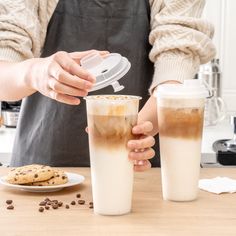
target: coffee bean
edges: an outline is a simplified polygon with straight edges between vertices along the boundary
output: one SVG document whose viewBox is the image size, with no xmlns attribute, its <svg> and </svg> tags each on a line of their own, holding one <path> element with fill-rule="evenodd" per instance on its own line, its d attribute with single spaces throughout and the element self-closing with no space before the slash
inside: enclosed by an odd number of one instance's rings
<svg viewBox="0 0 236 236">
<path fill-rule="evenodd" d="M 85 200 L 78 200 L 78 204 L 82 205 L 85 204 Z"/>
<path fill-rule="evenodd" d="M 39 206 L 44 206 L 48 203 L 45 201 L 43 201 L 39 203 Z"/>
<path fill-rule="evenodd" d="M 76 203 L 77 202 L 73 201 L 72 200 L 71 205 L 75 205 Z"/>
<path fill-rule="evenodd" d="M 77 194 L 76 197 L 79 198 L 81 197 L 81 194 Z"/>
<path fill-rule="evenodd" d="M 12 204 L 13 201 L 11 200 L 6 200 L 6 202 L 8 205 Z"/>
<path fill-rule="evenodd" d="M 63 202 L 58 202 L 58 206 L 61 207 L 63 204 Z"/>
<path fill-rule="evenodd" d="M 39 212 L 43 212 L 44 210 L 44 208 L 43 207 L 39 207 L 39 210 L 38 208 Z"/>
<path fill-rule="evenodd" d="M 58 204 L 58 200 L 52 200 L 53 203 Z"/>
<path fill-rule="evenodd" d="M 93 205 L 90 205 L 89 208 L 92 209 L 93 209 Z"/>
<path fill-rule="evenodd" d="M 93 202 L 89 202 L 89 205 L 93 205 Z"/>
<path fill-rule="evenodd" d="M 52 205 L 52 203 L 53 202 L 49 201 L 48 200 L 47 205 Z"/>
<path fill-rule="evenodd" d="M 53 204 L 52 207 L 54 209 L 58 209 L 58 205 L 57 204 Z"/>
<path fill-rule="evenodd" d="M 14 208 L 14 206 L 12 205 L 10 205 L 8 206 L 7 207 L 8 210 L 13 210 Z"/>
<path fill-rule="evenodd" d="M 47 210 L 51 209 L 50 208 L 50 207 L 46 205 L 45 208 Z"/>
<path fill-rule="evenodd" d="M 38 174 L 36 174 L 35 173 L 34 178 L 38 178 Z"/>
<path fill-rule="evenodd" d="M 52 201 L 48 198 L 45 198 L 44 201 L 47 202 Z"/>
<path fill-rule="evenodd" d="M 70 208 L 68 204 L 66 204 L 65 207 L 67 209 L 69 209 Z"/>
</svg>

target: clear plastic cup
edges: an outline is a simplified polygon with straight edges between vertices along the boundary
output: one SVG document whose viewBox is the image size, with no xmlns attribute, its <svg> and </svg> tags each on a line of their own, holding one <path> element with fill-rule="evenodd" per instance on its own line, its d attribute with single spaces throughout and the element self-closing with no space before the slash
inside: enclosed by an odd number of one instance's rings
<svg viewBox="0 0 236 236">
<path fill-rule="evenodd" d="M 197 198 L 198 190 L 198 184 L 200 167 L 202 134 L 204 115 L 204 110 L 205 98 L 207 97 L 208 93 L 204 86 L 202 86 L 198 80 L 187 80 L 182 84 L 168 84 L 160 85 L 156 93 L 157 98 L 158 122 L 160 141 L 161 172 L 162 180 L 162 187 L 163 197 L 165 200 L 180 201 L 190 201 Z"/>
<path fill-rule="evenodd" d="M 92 190 L 94 206 L 94 212 L 98 214 L 107 215 L 119 215 L 129 213 L 131 210 L 132 195 L 133 187 L 133 162 L 128 159 L 127 141 L 134 138 L 131 131 L 133 126 L 136 125 L 140 97 L 135 96 L 117 95 L 95 95 L 86 97 L 87 115 L 89 135 L 89 144 L 92 184 Z"/>
</svg>

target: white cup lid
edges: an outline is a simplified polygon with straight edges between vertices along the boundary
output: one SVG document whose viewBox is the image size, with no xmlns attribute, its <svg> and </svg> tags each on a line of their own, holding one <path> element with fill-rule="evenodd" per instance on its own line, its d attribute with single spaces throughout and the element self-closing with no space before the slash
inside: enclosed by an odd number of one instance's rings
<svg viewBox="0 0 236 236">
<path fill-rule="evenodd" d="M 183 84 L 167 84 L 159 85 L 157 90 L 155 91 L 154 95 L 159 98 L 205 98 L 209 96 L 209 92 L 201 82 L 197 79 L 191 79 L 187 80 L 184 80 Z"/>
<path fill-rule="evenodd" d="M 92 89 L 89 91 L 95 91 L 101 89 L 110 85 L 114 88 L 114 92 L 117 92 L 125 88 L 124 87 L 124 86 L 119 84 L 118 80 L 124 76 L 129 70 L 131 66 L 131 65 L 127 58 L 123 57 L 119 54 L 117 53 L 113 53 L 109 54 L 103 58 L 104 57 L 101 57 L 99 53 L 92 53 L 94 54 L 90 54 L 85 57 L 81 59 L 81 66 L 85 69 L 89 71 L 90 73 L 96 77 L 96 82 Z"/>
</svg>

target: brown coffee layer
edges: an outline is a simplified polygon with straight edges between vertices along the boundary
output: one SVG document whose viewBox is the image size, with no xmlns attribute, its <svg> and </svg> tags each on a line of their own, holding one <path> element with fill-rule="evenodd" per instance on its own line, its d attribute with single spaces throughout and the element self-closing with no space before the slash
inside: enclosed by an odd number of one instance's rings
<svg viewBox="0 0 236 236">
<path fill-rule="evenodd" d="M 135 138 L 132 134 L 132 127 L 136 124 L 137 120 L 137 116 L 136 115 L 126 116 L 108 116 L 92 115 L 88 115 L 89 133 L 91 144 L 94 145 L 109 148 L 113 148 L 118 146 L 119 145 L 126 145 L 127 141 Z"/>
<path fill-rule="evenodd" d="M 173 137 L 174 138 L 197 139 L 201 138 L 202 134 L 204 109 L 202 108 L 181 108 L 175 109 L 173 108 L 159 107 L 158 112 L 158 118 L 159 132 L 161 136 Z"/>
</svg>

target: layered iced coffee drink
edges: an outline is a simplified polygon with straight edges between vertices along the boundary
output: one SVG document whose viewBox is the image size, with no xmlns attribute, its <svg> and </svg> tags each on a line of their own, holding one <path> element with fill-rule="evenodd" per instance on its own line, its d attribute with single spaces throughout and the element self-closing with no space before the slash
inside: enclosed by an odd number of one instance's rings
<svg viewBox="0 0 236 236">
<path fill-rule="evenodd" d="M 92 180 L 92 188 L 95 213 L 107 215 L 118 215 L 130 212 L 132 199 L 133 177 L 133 163 L 128 158 L 128 153 L 127 144 L 128 140 L 136 138 L 132 134 L 132 127 L 136 124 L 139 102 L 140 98 L 135 96 L 109 95 L 99 95 L 95 96 L 88 96 L 86 99 L 89 135 L 89 144 Z"/>
<path fill-rule="evenodd" d="M 162 184 L 163 198 L 167 200 L 180 201 L 190 201 L 197 198 L 199 173 L 200 169 L 201 147 L 202 134 L 204 114 L 204 106 L 206 93 L 198 88 L 188 88 L 184 89 L 185 85 L 179 85 L 167 85 L 164 89 L 160 91 L 160 95 L 158 99 L 158 121 L 160 140 L 161 171 L 162 175 Z"/>
</svg>

